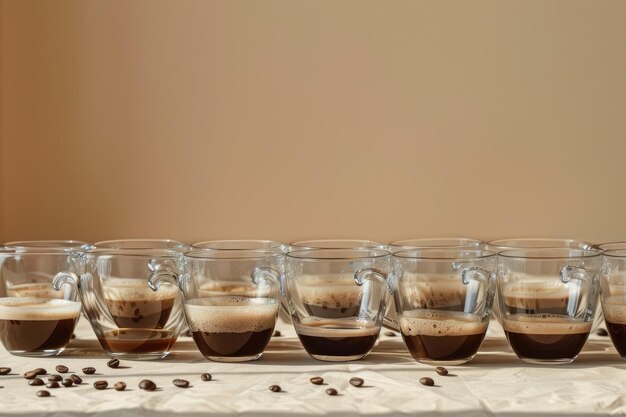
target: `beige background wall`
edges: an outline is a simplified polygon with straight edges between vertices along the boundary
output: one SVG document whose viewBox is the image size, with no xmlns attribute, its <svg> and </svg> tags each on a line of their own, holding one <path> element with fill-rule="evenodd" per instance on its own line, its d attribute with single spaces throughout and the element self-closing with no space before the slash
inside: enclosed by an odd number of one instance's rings
<svg viewBox="0 0 626 417">
<path fill-rule="evenodd" d="M 571 236 L 594 241 L 626 239 L 626 2 L 622 1 L 316 1 L 41 1 L 1 0 L 1 79 L 1 227 L 3 239 L 73 238 L 93 241 L 106 238 L 165 236 L 191 241 L 213 238 L 265 237 L 286 240 L 351 236 L 387 240 L 422 236 L 465 235 L 488 239 L 509 236 Z"/>
</svg>

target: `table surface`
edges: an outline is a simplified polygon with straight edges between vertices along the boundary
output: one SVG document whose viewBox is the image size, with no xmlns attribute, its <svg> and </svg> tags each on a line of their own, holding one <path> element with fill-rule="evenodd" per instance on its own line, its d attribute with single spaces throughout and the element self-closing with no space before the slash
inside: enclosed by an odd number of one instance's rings
<svg viewBox="0 0 626 417">
<path fill-rule="evenodd" d="M 399 336 L 392 337 L 383 335 L 372 353 L 363 360 L 345 363 L 320 362 L 310 358 L 303 350 L 290 324 L 279 321 L 277 327 L 283 335 L 272 340 L 262 358 L 254 362 L 231 364 L 210 362 L 202 357 L 190 337 L 181 337 L 169 357 L 159 361 L 122 361 L 120 368 L 111 370 L 106 365 L 108 358 L 101 349 L 86 320 L 82 318 L 76 331 L 77 337 L 60 357 L 52 358 L 27 358 L 12 356 L 0 347 L 0 366 L 13 368 L 11 375 L 0 376 L 0 415 L 134 416 L 201 415 L 241 415 L 270 416 L 280 414 L 309 415 L 387 415 L 506 416 L 549 415 L 590 416 L 626 413 L 626 363 L 617 355 L 608 337 L 593 335 L 574 364 L 555 366 L 532 366 L 520 362 L 511 351 L 496 322 L 492 322 L 488 336 L 474 361 L 462 366 L 449 367 L 450 376 L 438 376 L 432 367 L 420 364 L 412 359 Z M 51 389 L 52 398 L 39 398 L 34 394 L 42 387 L 30 387 L 20 374 L 38 366 L 53 372 L 57 364 L 64 364 L 83 378 L 84 384 L 70 388 Z M 125 381 L 129 387 L 123 393 L 111 389 L 96 391 L 91 384 L 97 380 L 107 380 L 111 386 L 118 381 Z M 138 382 L 147 377 L 159 386 L 158 391 L 148 392 L 138 389 Z M 192 382 L 188 389 L 176 388 L 171 381 L 182 377 Z M 358 388 L 349 385 L 349 379 L 357 376 L 365 380 L 365 386 Z M 422 386 L 418 381 L 423 376 L 433 377 L 435 387 Z M 308 380 L 315 375 L 324 378 L 325 386 L 312 385 Z M 97 369 L 96 375 L 86 376 L 79 370 L 91 365 Z M 213 380 L 205 383 L 199 378 L 202 372 L 212 373 Z M 337 389 L 339 395 L 332 398 L 323 392 L 330 387 Z M 279 393 L 269 392 L 268 386 L 279 384 L 284 391 Z"/>
</svg>

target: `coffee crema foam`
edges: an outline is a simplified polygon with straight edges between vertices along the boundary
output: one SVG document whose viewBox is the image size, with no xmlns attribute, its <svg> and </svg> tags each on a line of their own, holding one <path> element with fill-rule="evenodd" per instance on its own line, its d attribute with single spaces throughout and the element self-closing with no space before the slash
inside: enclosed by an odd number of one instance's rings
<svg viewBox="0 0 626 417">
<path fill-rule="evenodd" d="M 273 328 L 276 322 L 279 306 L 278 302 L 271 300 L 251 299 L 243 297 L 225 297 L 221 299 L 197 299 L 185 301 L 185 311 L 189 327 L 192 332 L 216 333 L 234 333 L 257 332 Z"/>
<path fill-rule="evenodd" d="M 402 287 L 401 291 L 405 298 L 415 300 L 415 306 L 430 307 L 441 307 L 462 305 L 466 299 L 467 288 L 461 281 L 459 275 L 427 274 L 421 274 L 413 273 L 402 277 L 401 283 Z"/>
<path fill-rule="evenodd" d="M 537 315 L 515 315 L 509 316 L 503 320 L 503 327 L 506 332 L 529 334 L 536 334 L 553 335 L 568 334 L 589 333 L 591 329 L 592 323 L 573 320 L 566 316 L 547 314 L 541 314 Z"/>
<path fill-rule="evenodd" d="M 21 320 L 44 321 L 71 319 L 77 318 L 81 310 L 81 303 L 76 301 L 53 299 L 46 299 L 30 297 L 8 297 L 6 298 L 0 298 L 0 320 Z"/>
<path fill-rule="evenodd" d="M 399 318 L 400 329 L 402 334 L 406 336 L 465 336 L 485 333 L 487 331 L 488 321 L 482 321 L 477 315 L 460 312 L 442 312 L 430 310 L 414 310 L 412 311 L 405 311 Z"/>
<path fill-rule="evenodd" d="M 153 291 L 148 285 L 146 281 L 138 279 L 126 279 L 110 278 L 102 281 L 103 292 L 105 298 L 111 301 L 141 302 L 146 301 L 156 301 L 170 299 L 175 297 L 178 290 L 176 286 L 172 285 L 164 285 L 160 287 L 158 291 Z"/>
<path fill-rule="evenodd" d="M 615 324 L 626 324 L 626 296 L 620 295 L 616 296 L 612 296 L 604 298 L 603 307 L 603 311 L 604 317 L 606 321 Z"/>
<path fill-rule="evenodd" d="M 57 291 L 53 289 L 50 283 L 30 283 L 28 284 L 22 284 L 7 286 L 6 291 L 8 297 L 27 297 L 51 299 L 64 299 L 64 291 Z"/>
<path fill-rule="evenodd" d="M 322 275 L 318 276 L 312 275 L 303 275 L 298 278 L 296 286 L 298 292 L 303 303 L 309 305 L 316 305 L 329 308 L 343 308 L 355 306 L 360 303 L 361 287 L 357 286 L 352 275 L 342 274 L 334 275 Z"/>
<path fill-rule="evenodd" d="M 570 294 L 570 290 L 569 285 L 553 279 L 548 280 L 546 279 L 509 285 L 505 285 L 503 289 L 502 294 L 507 305 L 518 308 L 527 309 L 547 308 L 551 306 L 560 306 L 567 304 Z"/>
<path fill-rule="evenodd" d="M 333 319 L 322 319 L 310 317 L 301 320 L 301 323 L 295 324 L 295 328 L 298 334 L 308 336 L 328 338 L 337 338 L 360 337 L 377 335 L 380 331 L 380 326 L 375 325 L 372 321 L 355 318 Z"/>
</svg>

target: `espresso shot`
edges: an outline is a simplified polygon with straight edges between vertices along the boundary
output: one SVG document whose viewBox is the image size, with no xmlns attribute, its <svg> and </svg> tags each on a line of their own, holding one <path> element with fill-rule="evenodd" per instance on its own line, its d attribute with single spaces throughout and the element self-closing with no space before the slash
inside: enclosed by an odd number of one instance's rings
<svg viewBox="0 0 626 417">
<path fill-rule="evenodd" d="M 327 361 L 345 361 L 361 359 L 371 351 L 379 336 L 380 328 L 375 322 L 367 320 L 360 320 L 356 318 L 342 319 L 323 319 L 310 317 L 295 326 L 298 337 L 307 353 L 315 359 Z"/>
<path fill-rule="evenodd" d="M 618 296 L 614 296 L 606 297 L 603 303 L 603 310 L 606 327 L 612 342 L 618 353 L 622 358 L 626 359 L 626 298 L 623 294 Z"/>
<path fill-rule="evenodd" d="M 485 337 L 489 321 L 473 314 L 458 312 L 451 312 L 431 310 L 414 310 L 412 311 L 405 311 L 399 319 L 401 333 L 407 347 L 413 358 L 422 363 L 433 365 L 458 365 L 470 361 L 477 353 Z"/>
<path fill-rule="evenodd" d="M 141 280 L 133 279 L 126 280 L 122 279 L 109 279 L 104 287 L 104 299 L 115 324 L 121 329 L 162 329 L 166 326 L 176 302 L 177 292 L 175 286 L 163 287 L 159 292 L 153 292 Z"/>
<path fill-rule="evenodd" d="M 331 319 L 352 317 L 358 314 L 360 306 L 360 288 L 354 285 L 354 279 L 352 275 L 340 274 L 335 275 L 321 276 L 301 276 L 302 283 L 298 288 L 301 302 L 307 314 L 318 317 Z"/>
<path fill-rule="evenodd" d="M 81 306 L 80 302 L 53 299 L 7 297 L 9 298 L 0 298 L 0 339 L 6 350 L 15 355 L 28 356 L 52 356 L 57 355 L 63 351 L 70 340 L 80 314 Z"/>
<path fill-rule="evenodd" d="M 542 315 L 511 315 L 506 317 L 503 324 L 504 330 L 511 347 L 519 358 L 531 363 L 569 363 L 576 359 L 588 338 L 592 326 L 591 322 L 576 320 L 560 315 L 540 314 Z"/>
<path fill-rule="evenodd" d="M 255 360 L 260 357 L 271 339 L 274 330 L 279 308 L 278 301 L 273 299 L 251 298 L 232 296 L 226 296 L 207 299 L 193 299 L 186 302 L 184 308 L 192 337 L 201 353 L 208 359 L 223 362 L 237 362 Z"/>
</svg>

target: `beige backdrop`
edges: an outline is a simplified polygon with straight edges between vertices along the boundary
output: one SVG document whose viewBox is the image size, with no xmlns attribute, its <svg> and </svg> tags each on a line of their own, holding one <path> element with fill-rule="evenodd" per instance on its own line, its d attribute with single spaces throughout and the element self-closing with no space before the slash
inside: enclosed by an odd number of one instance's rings
<svg viewBox="0 0 626 417">
<path fill-rule="evenodd" d="M 0 0 L 1 30 L 1 164 L 0 227 L 2 239 L 71 238 L 90 240 L 127 237 L 171 237 L 190 241 L 215 238 L 265 237 L 283 240 L 329 237 L 367 237 L 384 241 L 420 236 L 465 235 L 488 239 L 509 236 L 570 236 L 595 241 L 626 239 L 626 1 L 608 1 L 325 1 L 70 1 Z"/>
</svg>

